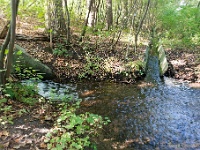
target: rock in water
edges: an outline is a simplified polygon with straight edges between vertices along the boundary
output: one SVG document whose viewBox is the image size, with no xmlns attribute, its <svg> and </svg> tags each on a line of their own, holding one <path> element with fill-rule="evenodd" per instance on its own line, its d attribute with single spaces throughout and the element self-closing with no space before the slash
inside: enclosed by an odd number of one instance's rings
<svg viewBox="0 0 200 150">
<path fill-rule="evenodd" d="M 168 65 L 169 67 L 168 63 L 164 48 L 163 47 L 161 44 L 158 49 L 159 60 L 160 70 L 160 76 L 163 76 L 168 69 Z"/>
<path fill-rule="evenodd" d="M 151 48 L 147 47 L 145 58 L 145 67 L 146 75 L 145 80 L 148 82 L 152 82 L 156 83 L 161 81 L 161 79 L 160 77 L 164 75 L 168 68 L 168 64 L 165 52 L 161 44 L 157 49 L 157 47 Z"/>
<path fill-rule="evenodd" d="M 146 66 L 146 75 L 145 79 L 148 83 L 149 82 L 157 83 L 161 81 L 160 74 L 159 60 L 157 56 L 150 56 L 149 54 L 148 60 Z"/>
</svg>

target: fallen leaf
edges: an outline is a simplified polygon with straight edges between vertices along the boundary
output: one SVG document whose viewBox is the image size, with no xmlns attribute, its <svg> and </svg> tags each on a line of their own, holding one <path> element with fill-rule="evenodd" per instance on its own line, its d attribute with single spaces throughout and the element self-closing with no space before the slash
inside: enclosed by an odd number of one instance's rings
<svg viewBox="0 0 200 150">
<path fill-rule="evenodd" d="M 30 139 L 27 139 L 23 142 L 27 144 L 32 144 L 34 142 Z"/>
<path fill-rule="evenodd" d="M 40 145 L 40 148 L 44 149 L 48 146 L 43 142 L 41 143 L 40 143 L 39 147 Z"/>
<path fill-rule="evenodd" d="M 9 132 L 5 130 L 0 132 L 0 137 L 4 136 L 8 136 L 9 134 Z"/>
<path fill-rule="evenodd" d="M 23 139 L 23 136 L 21 136 L 19 137 L 14 139 L 15 142 L 18 143 Z"/>
</svg>

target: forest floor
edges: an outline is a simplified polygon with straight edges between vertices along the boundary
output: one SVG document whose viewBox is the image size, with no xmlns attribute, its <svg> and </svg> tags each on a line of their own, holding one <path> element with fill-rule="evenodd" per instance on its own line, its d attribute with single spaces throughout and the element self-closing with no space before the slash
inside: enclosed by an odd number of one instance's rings
<svg viewBox="0 0 200 150">
<path fill-rule="evenodd" d="M 98 36 L 91 32 L 85 36 L 81 42 L 79 42 L 80 37 L 78 33 L 81 33 L 75 28 L 71 29 L 71 42 L 70 46 L 66 45 L 65 41 L 62 37 L 55 39 L 53 45 L 53 49 L 50 48 L 50 44 L 47 40 L 48 36 L 44 33 L 44 29 L 34 27 L 40 25 L 40 23 L 35 21 L 33 25 L 31 20 L 28 17 L 25 22 L 19 19 L 17 26 L 17 38 L 16 43 L 27 51 L 31 55 L 49 66 L 53 71 L 57 77 L 57 81 L 64 82 L 71 82 L 86 78 L 92 78 L 98 80 L 109 79 L 114 80 L 112 75 L 105 75 L 100 66 L 102 65 L 103 60 L 108 60 L 112 68 L 120 67 L 121 62 L 130 61 L 141 60 L 144 58 L 147 42 L 141 41 L 144 45 L 139 47 L 135 52 L 134 46 L 130 44 L 125 36 L 122 35 L 118 41 L 118 33 L 110 32 L 110 36 L 106 36 L 106 31 L 101 31 Z M 169 48 L 166 46 L 164 46 L 166 53 L 168 61 L 173 66 L 173 70 L 174 74 L 173 78 L 193 83 L 200 83 L 200 47 L 182 48 Z M 3 41 L 1 38 L 0 45 Z M 91 69 L 93 72 L 88 73 Z M 96 66 L 99 69 L 95 69 Z"/>
<path fill-rule="evenodd" d="M 62 82 L 71 82 L 80 80 L 80 75 L 85 75 L 84 72 L 88 71 L 84 66 L 88 62 L 97 63 L 104 59 L 113 58 L 113 66 L 119 66 L 121 61 L 125 61 L 127 52 L 129 50 L 127 57 L 131 60 L 137 60 L 142 58 L 145 52 L 146 46 L 139 47 L 135 53 L 134 47 L 124 40 L 123 41 L 123 36 L 116 44 L 112 37 L 103 38 L 98 36 L 86 36 L 80 44 L 79 37 L 73 29 L 72 32 L 73 35 L 71 40 L 72 44 L 68 51 L 63 53 L 64 56 L 56 56 L 49 50 L 49 41 L 40 41 L 33 37 L 44 37 L 43 30 L 41 29 L 35 29 L 31 22 L 21 22 L 18 23 L 17 31 L 18 37 L 15 43 L 22 47 L 31 55 L 38 59 L 52 68 L 57 77 L 57 81 Z M 7 115 L 7 117 L 12 116 L 14 124 L 11 124 L 0 126 L 0 149 L 7 149 L 12 150 L 16 149 L 21 150 L 33 150 L 46 149 L 46 145 L 44 142 L 44 136 L 50 129 L 53 125 L 53 118 L 47 119 L 50 112 L 52 112 L 50 104 L 40 104 L 32 106 L 27 106 L 19 102 L 10 100 L 5 104 L 12 107 L 14 110 L 5 114 L 0 114 L 0 117 Z M 173 78 L 183 81 L 189 82 L 192 87 L 200 88 L 200 47 L 192 48 L 188 49 L 184 48 L 171 48 L 165 47 L 168 60 L 172 65 L 175 74 Z M 104 73 L 100 70 L 89 77 L 98 80 L 106 79 L 102 77 Z M 63 42 L 61 38 L 60 40 L 55 41 L 61 44 Z M 108 79 L 113 80 L 112 76 L 106 76 Z M 1 38 L 0 43 L 1 45 L 3 41 Z M 58 45 L 54 44 L 55 49 Z M 66 47 L 62 45 L 61 49 Z M 4 99 L 1 95 L 0 99 Z M 26 114 L 22 112 L 26 110 Z"/>
</svg>

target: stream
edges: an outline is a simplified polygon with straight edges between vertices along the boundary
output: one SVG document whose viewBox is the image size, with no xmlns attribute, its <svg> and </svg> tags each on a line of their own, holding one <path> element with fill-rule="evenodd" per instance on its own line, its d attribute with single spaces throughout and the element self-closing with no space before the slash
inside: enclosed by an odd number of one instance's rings
<svg viewBox="0 0 200 150">
<path fill-rule="evenodd" d="M 97 150 L 110 150 L 114 149 L 121 150 L 119 149 L 128 150 L 200 150 L 200 89 L 193 89 L 188 87 L 186 83 L 182 83 L 170 78 L 164 78 L 164 81 L 155 86 L 140 86 L 140 83 L 132 84 L 124 84 L 104 82 L 65 84 L 60 84 L 49 81 L 45 81 L 38 84 L 39 92 L 42 96 L 47 97 L 51 96 L 51 88 L 57 93 L 57 98 L 65 94 L 62 93 L 70 93 L 72 97 L 82 99 L 81 110 L 82 114 L 86 111 L 109 117 L 111 121 L 111 123 L 103 129 L 98 138 L 94 139 L 97 144 Z"/>
</svg>

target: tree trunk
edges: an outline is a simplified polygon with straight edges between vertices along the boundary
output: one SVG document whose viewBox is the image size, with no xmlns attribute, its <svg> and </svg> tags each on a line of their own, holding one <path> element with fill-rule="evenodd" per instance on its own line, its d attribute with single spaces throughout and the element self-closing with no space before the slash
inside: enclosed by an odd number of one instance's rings
<svg viewBox="0 0 200 150">
<path fill-rule="evenodd" d="M 113 19 L 112 6 L 112 0 L 106 0 L 106 28 L 108 31 L 111 27 L 113 23 Z"/>
<path fill-rule="evenodd" d="M 11 24 L 9 29 L 5 40 L 1 49 L 0 56 L 0 85 L 4 85 L 6 82 L 6 80 L 9 76 L 11 71 L 13 58 L 13 52 L 15 39 L 16 19 L 17 12 L 18 10 L 19 0 L 11 0 Z M 5 60 L 6 59 L 5 52 L 8 45 L 9 43 L 9 51 L 7 55 L 7 64 Z"/>
<path fill-rule="evenodd" d="M 56 37 L 62 35 L 66 35 L 67 30 L 65 22 L 64 11 L 63 13 L 64 7 L 63 9 L 64 4 L 63 6 L 63 1 L 61 0 L 46 0 L 46 6 L 45 23 L 47 31 L 50 31 L 48 32 L 52 33 L 53 37 Z"/>
<path fill-rule="evenodd" d="M 128 24 L 127 25 L 128 21 L 128 0 L 123 0 L 123 4 L 122 13 L 122 20 L 123 28 L 127 28 Z"/>
<path fill-rule="evenodd" d="M 146 8 L 143 16 L 138 27 L 137 31 L 135 35 L 135 52 L 137 50 L 137 46 L 138 36 L 142 27 L 144 21 L 146 16 L 149 9 L 150 3 L 151 0 L 148 0 Z"/>
<path fill-rule="evenodd" d="M 11 28 L 12 27 L 10 27 L 7 34 L 4 42 L 1 49 L 0 58 L 0 85 L 4 85 L 6 81 L 5 79 L 5 75 L 4 77 L 6 69 L 5 66 L 5 51 L 8 45 L 10 40 Z"/>
<path fill-rule="evenodd" d="M 96 19 L 96 11 L 95 0 L 87 0 L 87 6 L 88 10 L 87 8 L 88 13 L 87 14 L 89 13 L 89 18 L 88 15 L 86 15 L 86 19 L 88 16 L 88 21 L 87 26 L 92 27 L 94 27 Z"/>
<path fill-rule="evenodd" d="M 71 43 L 70 42 L 70 33 L 71 35 L 70 28 L 70 16 L 68 6 L 67 0 L 64 0 L 65 4 L 66 13 L 67 17 L 67 36 L 66 34 L 67 38 L 66 36 L 67 40 L 67 44 Z"/>
<path fill-rule="evenodd" d="M 81 34 L 79 41 L 82 42 L 82 40 L 85 35 L 87 27 L 90 14 L 92 8 L 93 0 L 90 0 L 89 8 L 88 9 L 87 16 L 85 20 L 84 26 L 82 31 Z"/>
<path fill-rule="evenodd" d="M 6 70 L 7 68 L 5 75 L 6 80 L 10 75 L 12 64 L 13 60 L 13 56 L 14 46 L 15 40 L 16 30 L 15 32 L 16 28 L 16 17 L 17 7 L 16 9 L 17 4 L 17 0 L 12 0 L 11 3 L 12 16 L 11 20 L 11 24 L 10 37 L 9 50 L 7 58 Z"/>
</svg>

